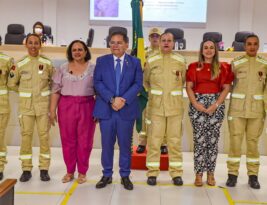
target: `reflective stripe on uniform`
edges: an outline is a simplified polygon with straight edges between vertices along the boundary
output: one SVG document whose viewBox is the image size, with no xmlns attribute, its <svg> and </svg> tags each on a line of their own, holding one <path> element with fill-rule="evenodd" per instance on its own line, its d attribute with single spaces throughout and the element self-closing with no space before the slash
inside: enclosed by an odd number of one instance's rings
<svg viewBox="0 0 267 205">
<path fill-rule="evenodd" d="M 43 96 L 49 96 L 51 92 L 49 91 L 51 90 L 49 90 L 41 92 L 41 96 L 45 97 Z"/>
<path fill-rule="evenodd" d="M 241 59 L 233 62 L 234 66 L 236 66 L 240 64 L 244 63 L 248 61 L 248 59 L 244 58 Z"/>
<path fill-rule="evenodd" d="M 182 167 L 182 162 L 169 162 L 169 166 L 172 167 Z"/>
<path fill-rule="evenodd" d="M 228 119 L 229 121 L 234 119 L 233 118 L 232 116 L 228 116 Z"/>
<path fill-rule="evenodd" d="M 152 93 L 150 94 L 157 95 L 162 95 L 163 93 L 163 91 L 161 90 L 154 90 L 153 88 L 150 92 Z"/>
<path fill-rule="evenodd" d="M 231 97 L 232 95 L 232 98 L 245 99 L 246 94 L 245 96 L 245 94 L 236 93 L 232 93 Z"/>
<path fill-rule="evenodd" d="M 51 65 L 51 61 L 42 57 L 39 57 L 38 61 L 39 59 L 39 62 L 46 64 Z"/>
<path fill-rule="evenodd" d="M 267 63 L 267 61 L 264 59 L 258 56 L 256 59 L 256 61 L 257 61 L 266 65 Z"/>
<path fill-rule="evenodd" d="M 153 56 L 149 58 L 148 58 L 147 62 L 148 60 L 148 63 L 150 63 L 156 60 L 158 60 L 162 58 L 161 55 L 155 55 L 157 56 Z"/>
<path fill-rule="evenodd" d="M 237 157 L 228 157 L 227 161 L 230 162 L 240 162 L 240 156 L 239 158 Z"/>
<path fill-rule="evenodd" d="M 246 161 L 248 163 L 256 163 L 260 162 L 259 158 L 247 158 Z"/>
<path fill-rule="evenodd" d="M 30 58 L 26 57 L 28 58 L 26 58 L 21 61 L 17 63 L 18 68 L 24 65 L 30 61 Z"/>
<path fill-rule="evenodd" d="M 8 90 L 0 90 L 0 95 L 6 95 L 8 92 Z"/>
<path fill-rule="evenodd" d="M 151 124 L 152 123 L 151 120 L 147 119 L 145 119 L 145 123 L 147 124 Z"/>
<path fill-rule="evenodd" d="M 182 91 L 178 90 L 174 90 L 176 91 L 171 91 L 171 95 L 174 96 L 182 95 Z"/>
<path fill-rule="evenodd" d="M 6 152 L 0 152 L 0 157 L 5 157 L 6 156 Z"/>
<path fill-rule="evenodd" d="M 173 54 L 172 56 L 171 54 L 171 58 L 172 58 L 182 63 L 185 63 L 185 58 L 184 57 Z"/>
<path fill-rule="evenodd" d="M 19 96 L 22 97 L 30 98 L 32 94 L 27 92 L 19 92 Z"/>
<path fill-rule="evenodd" d="M 50 159 L 50 154 L 41 154 L 39 155 L 45 158 Z"/>
<path fill-rule="evenodd" d="M 142 135 L 146 135 L 146 132 L 141 131 L 139 134 Z"/>
<path fill-rule="evenodd" d="M 146 165 L 148 167 L 156 167 L 156 168 L 160 166 L 160 163 L 158 162 L 147 162 Z"/>
<path fill-rule="evenodd" d="M 28 155 L 20 155 L 19 159 L 20 157 L 20 160 L 27 160 L 32 159 L 32 155 L 30 154 Z"/>
<path fill-rule="evenodd" d="M 253 98 L 256 100 L 263 100 L 263 95 L 253 95 Z"/>
</svg>

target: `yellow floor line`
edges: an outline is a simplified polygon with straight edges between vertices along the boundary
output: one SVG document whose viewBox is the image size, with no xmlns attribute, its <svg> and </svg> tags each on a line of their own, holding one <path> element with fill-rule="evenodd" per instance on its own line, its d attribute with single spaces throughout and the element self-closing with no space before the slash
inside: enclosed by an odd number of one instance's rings
<svg viewBox="0 0 267 205">
<path fill-rule="evenodd" d="M 261 205 L 266 204 L 267 204 L 267 202 L 263 202 L 253 201 L 248 201 L 240 200 L 236 200 L 233 202 L 240 204 L 254 204 L 252 205 L 257 204 L 263 204 Z"/>
<path fill-rule="evenodd" d="M 15 194 L 22 195 L 64 195 L 67 193 L 61 192 L 23 192 L 17 191 L 19 192 L 15 192 Z"/>
<path fill-rule="evenodd" d="M 74 192 L 76 189 L 78 185 L 79 184 L 75 181 L 72 185 L 70 189 L 66 194 L 62 202 L 61 201 L 61 205 L 67 205 L 68 202 L 71 196 Z"/>
<path fill-rule="evenodd" d="M 219 187 L 222 189 L 225 196 L 227 200 L 229 205 L 235 205 L 235 200 L 234 202 L 227 188 L 223 187 Z"/>
</svg>

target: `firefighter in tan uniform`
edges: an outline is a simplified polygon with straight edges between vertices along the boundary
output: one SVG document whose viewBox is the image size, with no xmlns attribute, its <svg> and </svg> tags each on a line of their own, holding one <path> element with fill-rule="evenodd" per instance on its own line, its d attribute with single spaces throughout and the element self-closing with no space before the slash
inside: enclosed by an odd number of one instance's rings
<svg viewBox="0 0 267 205">
<path fill-rule="evenodd" d="M 53 69 L 51 61 L 43 56 L 39 55 L 39 51 L 41 47 L 41 42 L 39 37 L 35 34 L 29 34 L 26 39 L 26 47 L 28 50 L 28 55 L 21 60 L 17 62 L 16 68 L 10 72 L 8 82 L 9 89 L 18 90 L 19 96 L 19 119 L 21 130 L 22 139 L 20 151 L 20 159 L 22 162 L 22 168 L 23 172 L 20 178 L 21 183 L 27 181 L 31 178 L 32 162 L 32 140 L 35 121 L 37 125 L 37 129 L 40 141 L 40 150 L 39 161 L 40 177 L 42 181 L 49 181 L 50 179 L 48 172 L 50 161 L 50 159 L 49 128 L 50 130 L 49 116 L 50 86 Z"/>
<path fill-rule="evenodd" d="M 7 151 L 6 147 L 5 136 L 5 131 L 8 123 L 10 110 L 9 105 L 9 98 L 8 94 L 7 83 L 8 75 L 10 70 L 13 65 L 13 59 L 10 57 L 1 53 L 0 54 L 0 180 L 4 179 L 3 178 L 4 165 L 7 163 L 6 158 Z"/>
<path fill-rule="evenodd" d="M 161 31 L 157 28 L 152 28 L 149 32 L 149 38 L 150 46 L 145 48 L 145 55 L 146 59 L 148 59 L 150 55 L 151 56 L 158 54 L 160 52 L 159 50 L 159 46 Z M 147 141 L 147 131 L 145 122 L 146 110 L 145 108 L 142 113 L 142 129 L 139 133 L 139 144 L 136 151 L 138 153 L 144 153 L 146 149 Z M 161 154 L 167 154 L 168 152 L 166 144 L 166 137 L 165 137 L 162 145 L 161 146 Z"/>
<path fill-rule="evenodd" d="M 173 53 L 172 50 L 174 43 L 173 35 L 168 32 L 162 34 L 160 38 L 160 43 L 161 53 L 157 55 L 150 57 L 147 62 L 144 77 L 144 85 L 149 94 L 149 96 L 146 121 L 148 134 L 148 151 L 146 161 L 146 165 L 148 169 L 147 175 L 148 177 L 147 184 L 152 185 L 156 185 L 156 179 L 159 173 L 160 163 L 160 149 L 164 136 L 167 135 L 167 143 L 169 154 L 169 172 L 172 178 L 174 185 L 183 185 L 182 177 L 182 158 L 181 145 L 182 129 L 183 107 L 183 86 L 185 78 L 186 68 L 185 58 L 180 55 Z"/>
<path fill-rule="evenodd" d="M 259 189 L 260 185 L 258 181 L 258 175 L 260 162 L 259 157 L 258 144 L 259 138 L 263 130 L 266 107 L 264 105 L 264 99 L 266 96 L 267 87 L 266 89 L 267 61 L 261 57 L 257 55 L 257 53 L 259 46 L 259 40 L 257 35 L 251 35 L 246 38 L 245 47 L 246 54 L 233 60 L 232 65 L 232 69 L 235 75 L 235 78 L 231 96 L 228 117 L 228 121 L 230 136 L 230 148 L 227 162 L 228 172 L 228 179 L 226 183 L 227 186 L 232 187 L 236 186 L 241 155 L 241 146 L 245 134 L 246 137 L 246 144 L 247 150 L 246 155 L 247 173 L 249 177 L 249 181 L 248 182 L 251 188 Z"/>
</svg>

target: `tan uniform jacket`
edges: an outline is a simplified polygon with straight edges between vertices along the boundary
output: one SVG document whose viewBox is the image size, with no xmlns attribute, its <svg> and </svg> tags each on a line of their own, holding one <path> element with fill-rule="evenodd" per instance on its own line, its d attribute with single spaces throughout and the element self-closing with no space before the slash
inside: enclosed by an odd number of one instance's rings
<svg viewBox="0 0 267 205">
<path fill-rule="evenodd" d="M 50 98 L 49 98 L 51 91 L 51 80 L 54 69 L 50 60 L 43 56 L 32 57 L 30 56 L 25 56 L 22 60 L 18 61 L 15 70 L 11 70 L 8 81 L 8 87 L 11 89 L 19 92 L 19 110 L 20 114 L 27 115 L 41 115 L 49 113 L 49 104 Z"/>
<path fill-rule="evenodd" d="M 150 114 L 164 116 L 183 115 L 183 86 L 185 81 L 186 65 L 185 58 L 178 54 L 172 53 L 170 54 L 159 54 L 149 57 L 147 61 L 146 67 L 144 73 L 144 86 L 147 91 L 149 96 L 148 105 L 148 119 Z"/>
<path fill-rule="evenodd" d="M 252 57 L 247 56 L 249 55 L 244 55 L 233 60 L 232 65 L 232 69 L 234 73 L 235 78 L 232 90 L 230 103 L 228 115 L 231 117 L 256 118 L 265 117 L 266 104 L 264 109 L 264 100 L 266 103 L 266 94 L 267 90 L 266 87 L 267 81 L 266 83 L 267 69 L 267 61 L 260 56 Z"/>
<path fill-rule="evenodd" d="M 0 112 L 1 114 L 5 113 L 9 113 L 10 111 L 9 105 L 9 101 L 7 85 L 8 76 L 11 68 L 13 64 L 13 58 L 10 57 L 1 53 L 0 54 Z"/>
<path fill-rule="evenodd" d="M 153 49 L 150 47 L 146 47 L 145 50 L 145 58 L 148 59 L 149 57 L 157 54 L 160 53 L 159 49 Z"/>
</svg>

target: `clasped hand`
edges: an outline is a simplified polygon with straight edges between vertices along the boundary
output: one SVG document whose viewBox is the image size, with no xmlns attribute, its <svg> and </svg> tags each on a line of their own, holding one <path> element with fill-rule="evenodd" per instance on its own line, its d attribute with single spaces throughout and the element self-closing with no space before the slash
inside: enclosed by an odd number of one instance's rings
<svg viewBox="0 0 267 205">
<path fill-rule="evenodd" d="M 113 110 L 117 111 L 123 108 L 125 105 L 126 100 L 124 98 L 120 97 L 115 97 L 114 99 L 114 103 L 113 101 L 112 106 Z"/>
<path fill-rule="evenodd" d="M 206 113 L 210 115 L 211 115 L 215 112 L 217 108 L 216 104 L 213 104 L 211 105 L 207 108 L 204 107 L 204 105 L 198 102 L 193 105 L 198 111 Z"/>
</svg>

